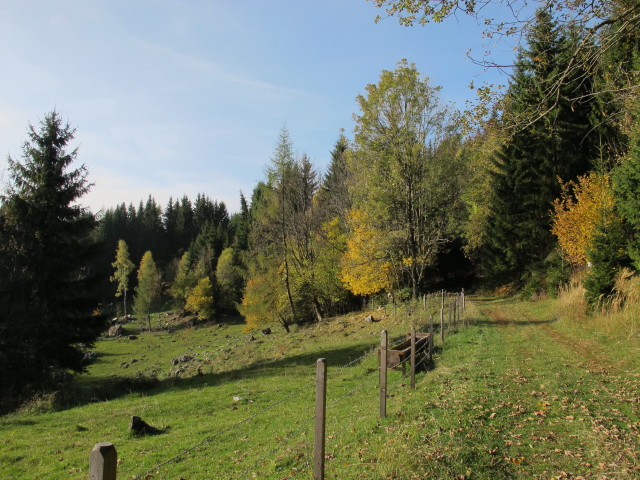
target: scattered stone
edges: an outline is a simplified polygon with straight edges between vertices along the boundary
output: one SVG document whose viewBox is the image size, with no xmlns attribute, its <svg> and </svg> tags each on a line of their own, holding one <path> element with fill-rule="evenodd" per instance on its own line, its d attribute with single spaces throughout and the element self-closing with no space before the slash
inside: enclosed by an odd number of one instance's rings
<svg viewBox="0 0 640 480">
<path fill-rule="evenodd" d="M 134 358 L 130 360 L 130 363 L 134 363 L 138 362 L 138 359 Z"/>
<path fill-rule="evenodd" d="M 87 365 L 93 362 L 97 357 L 97 353 L 94 351 L 89 351 L 84 353 L 82 361 L 83 365 Z"/>
<path fill-rule="evenodd" d="M 163 430 L 161 430 L 148 424 L 138 416 L 132 416 L 129 425 L 129 430 L 136 434 L 141 435 L 153 435 L 163 433 Z"/>
<path fill-rule="evenodd" d="M 122 334 L 124 329 L 123 329 L 122 325 L 117 324 L 109 328 L 107 335 L 107 337 L 112 338 L 118 337 Z"/>
<path fill-rule="evenodd" d="M 261 330 L 261 331 L 263 335 L 268 335 L 272 334 L 272 332 L 270 328 L 269 327 L 267 328 Z"/>
<path fill-rule="evenodd" d="M 183 363 L 188 362 L 194 359 L 194 357 L 187 354 L 183 354 L 178 357 L 173 359 L 171 362 L 172 365 L 176 365 L 179 363 Z"/>
<path fill-rule="evenodd" d="M 372 315 L 369 315 L 365 317 L 364 321 L 367 323 L 373 323 L 377 321 Z"/>
<path fill-rule="evenodd" d="M 244 400 L 242 397 L 238 396 L 234 396 L 233 399 L 236 403 L 237 402 Z"/>
<path fill-rule="evenodd" d="M 128 338 L 130 340 L 136 340 L 138 337 L 135 335 L 129 335 Z"/>
</svg>

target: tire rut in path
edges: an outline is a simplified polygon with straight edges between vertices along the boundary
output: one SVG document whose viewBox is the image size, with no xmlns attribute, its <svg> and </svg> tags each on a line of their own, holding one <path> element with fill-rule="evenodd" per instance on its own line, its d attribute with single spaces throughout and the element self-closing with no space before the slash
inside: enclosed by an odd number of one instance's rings
<svg viewBox="0 0 640 480">
<path fill-rule="evenodd" d="M 610 368 L 610 362 L 606 358 L 603 352 L 597 347 L 595 340 L 572 337 L 561 332 L 557 329 L 547 320 L 538 319 L 526 314 L 519 314 L 519 319 L 512 312 L 506 312 L 501 309 L 486 309 L 480 308 L 482 312 L 498 325 L 503 328 L 524 326 L 525 325 L 537 328 L 538 332 L 543 335 L 551 341 L 562 346 L 564 351 L 573 358 L 592 366 L 601 366 L 605 364 Z"/>
</svg>

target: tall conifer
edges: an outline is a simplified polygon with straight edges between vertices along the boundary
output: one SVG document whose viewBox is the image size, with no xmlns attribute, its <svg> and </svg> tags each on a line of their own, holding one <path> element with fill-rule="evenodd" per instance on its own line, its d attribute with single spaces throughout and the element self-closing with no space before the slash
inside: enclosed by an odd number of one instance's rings
<svg viewBox="0 0 640 480">
<path fill-rule="evenodd" d="M 528 48 L 520 53 L 508 94 L 504 122 L 511 122 L 513 132 L 494 158 L 495 170 L 492 174 L 492 199 L 481 266 L 486 275 L 502 281 L 519 279 L 538 268 L 554 247 L 554 240 L 550 232 L 552 201 L 560 195 L 560 179 L 571 180 L 586 172 L 597 154 L 590 134 L 591 128 L 590 118 L 592 105 L 580 92 L 585 88 L 586 77 L 573 68 L 573 83 L 564 78 L 560 96 L 554 95 L 556 85 L 571 60 L 571 39 L 557 29 L 550 13 L 546 10 L 539 10 L 536 15 L 537 23 L 529 38 Z M 575 101 L 576 93 L 582 98 Z"/>
<path fill-rule="evenodd" d="M 52 380 L 54 374 L 69 369 L 80 372 L 83 368 L 83 353 L 78 344 L 90 345 L 104 326 L 103 318 L 93 313 L 98 303 L 94 290 L 95 282 L 90 266 L 95 253 L 95 246 L 91 234 L 95 224 L 94 217 L 77 202 L 90 189 L 85 166 L 74 167 L 77 150 L 67 151 L 68 145 L 73 139 L 75 130 L 63 122 L 59 114 L 54 111 L 45 116 L 38 129 L 29 125 L 28 140 L 24 143 L 22 161 L 8 159 L 10 184 L 0 206 L 0 218 L 3 240 L 0 245 L 0 256 L 3 260 L 6 275 L 1 283 L 0 300 L 2 307 L 0 314 L 0 383 L 5 394 L 26 384 L 39 385 Z"/>
</svg>

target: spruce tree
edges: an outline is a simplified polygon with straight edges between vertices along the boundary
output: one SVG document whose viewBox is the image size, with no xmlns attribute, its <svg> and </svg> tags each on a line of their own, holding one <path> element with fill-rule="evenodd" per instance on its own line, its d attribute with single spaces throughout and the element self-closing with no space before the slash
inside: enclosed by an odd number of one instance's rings
<svg viewBox="0 0 640 480">
<path fill-rule="evenodd" d="M 636 270 L 640 270 L 640 100 L 637 100 L 635 127 L 631 135 L 629 150 L 618 166 L 613 171 L 613 183 L 617 209 L 631 233 L 628 240 L 627 249 Z"/>
<path fill-rule="evenodd" d="M 624 250 L 626 239 L 623 223 L 619 218 L 614 216 L 608 220 L 602 222 L 596 226 L 596 232 L 588 253 L 590 268 L 584 282 L 586 300 L 590 307 L 604 306 L 613 292 L 616 278 L 622 269 L 629 264 L 629 259 Z"/>
<path fill-rule="evenodd" d="M 323 221 L 328 221 L 338 216 L 343 220 L 345 213 L 351 208 L 347 183 L 348 171 L 346 157 L 349 146 L 349 142 L 342 131 L 331 153 L 331 159 L 324 176 L 318 194 L 318 204 L 320 211 L 320 216 Z"/>
<path fill-rule="evenodd" d="M 540 9 L 536 16 L 537 23 L 528 40 L 528 48 L 520 53 L 508 94 L 503 122 L 514 129 L 494 159 L 491 206 L 480 267 L 486 276 L 498 281 L 520 280 L 532 272 L 541 269 L 544 260 L 553 249 L 555 243 L 550 231 L 552 202 L 561 192 L 559 178 L 565 181 L 572 180 L 588 170 L 597 153 L 590 135 L 592 106 L 586 99 L 576 101 L 571 99 L 584 88 L 584 76 L 576 72 L 572 83 L 566 79 L 560 97 L 551 94 L 570 60 L 571 40 L 557 29 L 550 13 Z"/>
<path fill-rule="evenodd" d="M 90 346 L 104 327 L 104 318 L 95 313 L 98 302 L 94 289 L 96 282 L 90 266 L 96 252 L 92 234 L 96 219 L 77 202 L 90 189 L 85 166 L 74 167 L 78 149 L 67 151 L 68 145 L 74 139 L 75 130 L 63 122 L 59 114 L 54 111 L 45 115 L 38 130 L 30 124 L 21 162 L 8 157 L 10 183 L 0 206 L 3 240 L 0 245 L 0 257 L 5 270 L 0 293 L 2 312 L 0 319 L 0 346 L 1 382 L 5 394 L 27 385 L 47 385 L 58 373 L 68 370 L 83 371 L 83 351 L 79 345 Z"/>
</svg>

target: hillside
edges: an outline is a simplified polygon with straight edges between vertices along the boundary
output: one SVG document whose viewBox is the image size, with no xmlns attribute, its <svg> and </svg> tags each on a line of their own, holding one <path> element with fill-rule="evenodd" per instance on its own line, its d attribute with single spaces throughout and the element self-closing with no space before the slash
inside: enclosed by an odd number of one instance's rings
<svg viewBox="0 0 640 480">
<path fill-rule="evenodd" d="M 425 323 L 425 311 L 372 312 L 379 322 L 365 323 L 366 312 L 337 318 L 286 334 L 278 328 L 270 335 L 243 333 L 243 324 L 223 323 L 136 333 L 138 338 L 103 339 L 97 344 L 98 359 L 79 380 L 79 389 L 111 400 L 83 404 L 62 411 L 37 413 L 38 406 L 0 418 L 0 478 L 86 479 L 89 452 L 96 442 L 113 441 L 119 453 L 118 478 L 196 479 L 213 478 L 310 478 L 313 447 L 314 363 L 319 356 L 327 358 L 329 369 L 327 401 L 327 478 L 415 479 L 424 478 L 638 478 L 640 459 L 640 361 L 637 333 L 623 337 L 556 321 L 551 301 L 524 303 L 510 299 L 494 300 L 476 298 L 466 313 L 472 324 L 447 335 L 444 346 L 438 341 L 433 369 L 419 373 L 415 392 L 399 371 L 390 371 L 387 419 L 379 420 L 376 357 L 368 352 L 379 343 L 379 332 L 386 328 L 394 338 L 405 333 L 411 325 Z M 131 436 L 126 428 L 131 415 L 138 415 L 164 433 L 151 436 Z M 154 375 L 157 381 L 124 380 Z M 126 386 L 146 390 L 121 394 Z"/>
</svg>

